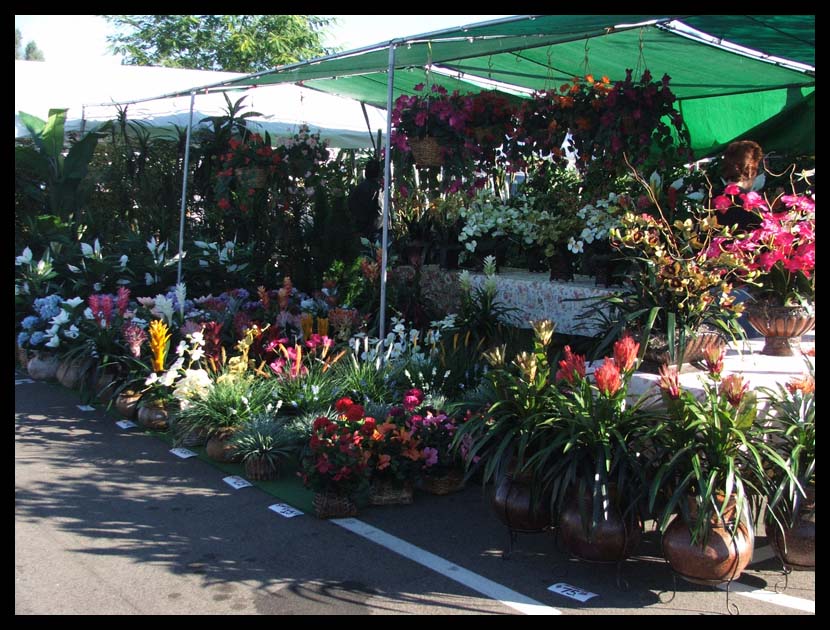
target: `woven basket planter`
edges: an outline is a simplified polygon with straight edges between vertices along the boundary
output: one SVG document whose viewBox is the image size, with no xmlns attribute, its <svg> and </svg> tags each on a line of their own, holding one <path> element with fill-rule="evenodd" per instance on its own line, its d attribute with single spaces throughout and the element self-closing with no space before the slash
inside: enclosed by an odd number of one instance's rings
<svg viewBox="0 0 830 630">
<path fill-rule="evenodd" d="M 409 142 L 416 165 L 423 167 L 439 167 L 443 165 L 444 159 L 440 149 L 440 145 L 437 139 L 430 136 L 423 138 L 410 138 Z"/>
<path fill-rule="evenodd" d="M 381 505 L 412 504 L 414 489 L 412 482 L 400 482 L 396 480 L 373 480 L 370 485 L 370 489 L 368 501 L 370 505 Z"/>
<path fill-rule="evenodd" d="M 459 470 L 453 470 L 439 476 L 427 476 L 423 477 L 420 483 L 420 488 L 429 494 L 438 495 L 445 495 L 453 493 L 463 489 L 464 485 L 464 473 Z"/>
<path fill-rule="evenodd" d="M 351 498 L 332 493 L 317 492 L 314 495 L 312 503 L 317 517 L 322 519 L 351 517 L 356 515 L 358 511 L 357 506 Z"/>
<path fill-rule="evenodd" d="M 243 460 L 246 477 L 251 480 L 264 481 L 272 481 L 278 479 L 280 474 L 280 465 L 279 460 L 273 460 L 273 463 L 268 459 L 256 456 L 251 456 Z"/>
</svg>

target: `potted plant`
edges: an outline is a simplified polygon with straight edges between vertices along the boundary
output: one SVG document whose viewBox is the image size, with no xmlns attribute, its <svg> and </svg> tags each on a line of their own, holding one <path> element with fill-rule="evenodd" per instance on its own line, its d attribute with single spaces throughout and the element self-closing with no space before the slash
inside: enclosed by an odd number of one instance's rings
<svg viewBox="0 0 830 630">
<path fill-rule="evenodd" d="M 491 503 L 497 517 L 511 531 L 511 541 L 513 532 L 541 532 L 551 525 L 550 500 L 543 492 L 541 481 L 528 465 L 534 451 L 530 448 L 537 424 L 544 420 L 547 399 L 555 387 L 554 375 L 548 357 L 548 348 L 553 337 L 554 326 L 551 321 L 534 322 L 534 351 L 518 353 L 509 364 L 505 355 L 505 346 L 496 346 L 483 354 L 491 367 L 477 395 L 467 401 L 467 405 L 476 405 L 470 418 L 457 429 L 452 448 L 466 451 L 465 462 L 469 477 L 473 470 L 480 470 L 483 485 L 493 480 L 496 484 Z"/>
<path fill-rule="evenodd" d="M 712 201 L 719 212 L 726 212 L 740 204 L 743 210 L 754 215 L 756 227 L 713 242 L 710 249 L 717 253 L 723 251 L 740 259 L 755 275 L 748 278 L 753 299 L 747 306 L 747 321 L 767 339 L 762 353 L 775 356 L 791 356 L 798 349 L 801 335 L 812 329 L 815 323 L 815 201 L 812 193 L 780 195 L 771 202 L 754 192 L 742 193 L 736 184 L 729 184 L 721 195 Z"/>
<path fill-rule="evenodd" d="M 311 428 L 311 437 L 303 449 L 301 459 L 301 475 L 304 485 L 314 491 L 313 505 L 318 518 L 342 518 L 356 515 L 358 510 L 356 498 L 368 488 L 368 472 L 367 461 L 370 455 L 361 445 L 375 430 L 375 420 L 363 417 L 363 409 L 358 405 L 347 405 L 343 402 L 335 420 L 323 415 L 316 419 Z M 351 413 L 344 413 L 348 408 Z"/>
<path fill-rule="evenodd" d="M 245 474 L 249 479 L 263 481 L 276 480 L 279 476 L 282 462 L 296 450 L 296 435 L 287 429 L 272 416 L 266 413 L 254 417 L 239 428 L 229 442 L 235 450 L 237 457 L 241 458 L 245 470 Z"/>
<path fill-rule="evenodd" d="M 451 448 L 460 423 L 457 418 L 433 407 L 423 405 L 423 392 L 419 389 L 415 388 L 408 391 L 404 397 L 404 409 L 409 417 L 406 422 L 412 433 L 413 439 L 418 441 L 423 454 L 419 483 L 420 487 L 430 494 L 443 495 L 458 491 L 464 487 L 464 460 L 460 449 Z"/>
<path fill-rule="evenodd" d="M 535 426 L 532 444 L 534 453 L 527 464 L 550 497 L 550 508 L 566 548 L 574 555 L 585 560 L 601 562 L 620 562 L 634 551 L 641 537 L 642 521 L 639 506 L 648 491 L 640 445 L 646 432 L 658 416 L 646 403 L 646 397 L 631 401 L 628 387 L 638 362 L 639 345 L 631 336 L 624 336 L 614 344 L 613 355 L 594 364 L 592 375 L 587 372 L 584 356 L 573 353 L 567 345 L 556 375 L 557 387 L 545 403 L 543 418 Z"/>
<path fill-rule="evenodd" d="M 773 446 L 771 440 L 776 430 L 758 418 L 756 394 L 740 374 L 722 375 L 724 350 L 708 351 L 705 361 L 707 372 L 701 397 L 680 387 L 676 366 L 662 366 L 659 385 L 668 415 L 668 421 L 657 424 L 651 434 L 654 467 L 649 495 L 649 509 L 654 510 L 659 497 L 664 503 L 655 515 L 663 536 L 662 544 L 664 555 L 676 573 L 694 583 L 715 584 L 736 579 L 751 560 L 754 544 L 754 523 L 769 481 L 768 475 L 781 475 L 797 483 L 790 467 Z"/>
<path fill-rule="evenodd" d="M 792 477 L 775 468 L 770 479 L 771 488 L 768 494 L 766 529 L 767 537 L 786 569 L 807 570 L 815 568 L 815 365 L 810 359 L 806 358 L 808 373 L 785 384 L 779 384 L 776 389 L 758 388 L 767 400 L 767 410 L 774 427 L 779 430 L 772 442 L 776 450 L 785 460 L 792 472 Z"/>
</svg>

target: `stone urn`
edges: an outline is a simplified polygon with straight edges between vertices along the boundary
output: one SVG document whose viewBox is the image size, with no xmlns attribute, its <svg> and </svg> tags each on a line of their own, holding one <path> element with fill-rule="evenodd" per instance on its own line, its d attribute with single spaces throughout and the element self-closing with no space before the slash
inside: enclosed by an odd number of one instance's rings
<svg viewBox="0 0 830 630">
<path fill-rule="evenodd" d="M 756 303 L 747 306 L 745 311 L 748 321 L 756 331 L 765 337 L 765 344 L 760 354 L 775 356 L 792 356 L 800 351 L 801 336 L 814 328 L 815 322 L 815 313 L 814 308 L 807 308 L 800 306 L 776 306 L 760 303 Z"/>
<path fill-rule="evenodd" d="M 27 370 L 31 378 L 35 380 L 56 380 L 56 376 L 59 365 L 59 360 L 53 353 L 42 351 L 35 351 L 29 360 L 27 366 Z"/>
</svg>

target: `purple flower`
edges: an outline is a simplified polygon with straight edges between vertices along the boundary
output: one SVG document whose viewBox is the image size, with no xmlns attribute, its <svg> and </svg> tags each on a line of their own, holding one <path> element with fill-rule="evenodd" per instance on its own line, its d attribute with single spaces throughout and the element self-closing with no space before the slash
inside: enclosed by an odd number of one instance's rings
<svg viewBox="0 0 830 630">
<path fill-rule="evenodd" d="M 425 466 L 428 467 L 438 464 L 438 450 L 434 448 L 430 447 L 423 448 L 423 452 L 425 459 Z"/>
</svg>

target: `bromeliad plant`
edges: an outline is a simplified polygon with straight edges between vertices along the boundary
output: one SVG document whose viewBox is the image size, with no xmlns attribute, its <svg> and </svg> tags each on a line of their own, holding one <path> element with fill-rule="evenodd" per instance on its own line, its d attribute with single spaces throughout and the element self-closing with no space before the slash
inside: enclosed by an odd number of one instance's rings
<svg viewBox="0 0 830 630">
<path fill-rule="evenodd" d="M 532 448 L 534 452 L 527 465 L 542 486 L 544 493 L 550 492 L 550 504 L 554 515 L 562 513 L 572 501 L 577 501 L 582 524 L 588 534 L 603 521 L 610 518 L 609 511 L 613 508 L 626 519 L 637 518 L 637 502 L 647 494 L 643 462 L 638 454 L 640 441 L 658 415 L 647 406 L 647 398 L 643 396 L 633 400 L 628 388 L 638 363 L 639 344 L 630 336 L 624 336 L 614 344 L 612 356 L 607 356 L 588 374 L 584 356 L 573 353 L 567 345 L 555 376 L 557 385 L 546 399 L 541 415 L 532 432 Z"/>
<path fill-rule="evenodd" d="M 661 531 L 665 532 L 673 515 L 677 514 L 689 528 L 692 544 L 704 545 L 713 522 L 723 522 L 732 537 L 736 535 L 740 519 L 729 518 L 733 508 L 735 514 L 757 514 L 771 474 L 797 485 L 791 466 L 776 450 L 772 443 L 777 429 L 759 419 L 756 394 L 740 374 L 722 374 L 724 350 L 712 349 L 706 356 L 707 377 L 701 398 L 680 387 L 677 366 L 662 366 L 658 383 L 668 412 L 668 421 L 654 425 L 649 437 L 656 452 L 652 459 L 654 470 L 649 495 L 649 509 L 654 510 L 660 496 L 665 502 L 656 517 Z"/>
</svg>

